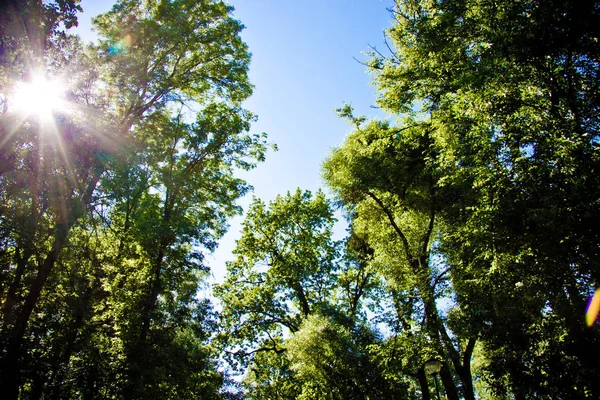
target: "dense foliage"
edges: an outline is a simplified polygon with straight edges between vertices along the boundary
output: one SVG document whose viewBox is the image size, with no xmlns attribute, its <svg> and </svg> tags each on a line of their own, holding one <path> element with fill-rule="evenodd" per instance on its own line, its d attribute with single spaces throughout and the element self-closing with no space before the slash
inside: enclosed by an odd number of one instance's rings
<svg viewBox="0 0 600 400">
<path fill-rule="evenodd" d="M 219 1 L 123 1 L 95 19 L 99 44 L 86 47 L 63 30 L 76 23 L 77 1 L 8 3 L 2 21 L 2 134 L 0 196 L 2 326 L 0 340 L 2 346 L 1 385 L 2 398 L 220 398 L 224 376 L 218 369 L 218 355 L 209 342 L 216 328 L 216 316 L 209 301 L 196 296 L 205 273 L 204 253 L 212 251 L 227 228 L 227 218 L 241 212 L 235 201 L 249 190 L 248 184 L 234 176 L 235 169 L 250 169 L 263 158 L 266 147 L 263 136 L 247 134 L 254 116 L 239 105 L 253 90 L 246 77 L 250 54 L 238 35 L 243 26 L 229 15 L 232 8 Z M 22 84 L 33 82 L 38 75 L 63 81 L 67 103 L 47 118 L 32 110 L 17 110 L 11 102 Z"/>
<path fill-rule="evenodd" d="M 361 294 L 359 310 L 372 320 L 367 323 L 340 303 L 330 302 L 308 314 L 300 327 L 270 335 L 276 355 L 263 356 L 259 331 L 234 344 L 236 354 L 244 354 L 249 361 L 248 394 L 257 398 L 382 398 L 374 383 L 367 392 L 355 391 L 350 377 L 362 377 L 362 382 L 384 382 L 386 397 L 431 397 L 432 381 L 422 368 L 432 358 L 441 361 L 440 378 L 447 398 L 504 397 L 527 398 L 597 398 L 600 394 L 597 382 L 599 326 L 585 326 L 586 301 L 598 285 L 598 221 L 600 214 L 598 131 L 599 91 L 598 4 L 594 2 L 546 2 L 414 1 L 398 1 L 392 11 L 395 21 L 387 33 L 387 51 L 373 50 L 367 64 L 379 93 L 379 105 L 392 116 L 387 121 L 367 120 L 345 105 L 338 112 L 356 128 L 323 164 L 324 178 L 345 212 L 350 225 L 348 243 L 358 243 L 363 250 L 361 270 L 367 272 L 371 290 Z M 326 280 L 314 271 L 314 277 L 328 284 L 329 300 L 344 289 L 339 270 L 350 253 L 343 246 L 338 259 L 333 259 Z M 284 303 L 294 309 L 279 308 L 278 321 L 303 314 L 301 296 L 290 296 Z M 256 305 L 256 296 L 242 282 L 234 269 L 227 284 L 238 286 L 247 304 Z M 237 313 L 235 319 L 262 329 L 272 316 L 253 314 L 253 320 Z M 275 265 L 250 263 L 251 269 L 269 275 Z M 236 299 L 222 298 L 226 308 L 240 311 L 239 295 Z M 379 378 L 368 378 L 364 371 L 350 370 L 349 365 L 365 366 Z M 304 242 L 303 234 L 277 243 Z M 366 357 L 361 362 L 338 349 Z M 238 252 L 248 249 L 244 238 L 238 244 Z M 354 346 L 364 343 L 365 333 L 369 338 L 364 351 Z M 275 387 L 296 388 L 280 392 L 266 391 Z M 286 224 L 301 216 L 276 219 Z M 230 331 L 229 337 L 243 338 Z"/>
<path fill-rule="evenodd" d="M 370 329 L 362 305 L 364 298 L 377 287 L 376 278 L 366 270 L 367 249 L 356 244 L 336 242 L 332 238 L 332 227 L 335 220 L 331 204 L 320 191 L 316 195 L 298 189 L 295 193 L 279 196 L 268 205 L 256 198 L 250 207 L 234 254 L 238 257 L 228 265 L 228 275 L 226 281 L 215 289 L 215 293 L 223 305 L 221 316 L 224 327 L 222 340 L 234 365 L 247 368 L 248 374 L 244 382 L 247 397 L 254 399 L 298 398 L 303 399 L 368 399 L 391 398 L 399 391 L 393 381 L 386 378 L 371 350 L 381 342 L 379 335 Z"/>
<path fill-rule="evenodd" d="M 444 380 L 444 367 L 441 374 L 448 397 L 474 398 L 470 363 L 476 343 L 481 346 L 478 377 L 491 393 L 526 398 L 598 398 L 598 328 L 585 326 L 585 302 L 598 284 L 599 169 L 599 66 L 598 27 L 600 6 L 597 2 L 469 1 L 406 1 L 398 1 L 393 11 L 396 23 L 388 32 L 390 55 L 374 51 L 367 67 L 373 72 L 381 107 L 398 118 L 393 122 L 368 121 L 354 116 L 348 106 L 339 111 L 356 125 L 356 130 L 324 163 L 324 177 L 346 208 L 355 230 L 365 237 L 382 266 L 381 272 L 394 289 L 401 291 L 410 304 L 401 336 L 420 334 L 451 373 Z"/>
<path fill-rule="evenodd" d="M 206 398 L 291 399 L 431 399 L 438 382 L 447 399 L 504 398 L 600 398 L 600 324 L 586 325 L 586 301 L 600 285 L 600 75 L 600 3 L 595 1 L 471 0 L 396 0 L 384 52 L 373 48 L 366 64 L 378 92 L 378 104 L 390 117 L 385 120 L 366 120 L 346 105 L 337 110 L 353 130 L 323 163 L 323 178 L 335 198 L 299 189 L 268 202 L 255 198 L 249 207 L 223 283 L 213 287 L 214 300 L 198 295 L 209 271 L 205 259 L 228 228 L 227 219 L 242 212 L 236 201 L 251 189 L 234 172 L 254 168 L 268 149 L 264 135 L 248 134 L 254 116 L 241 105 L 253 90 L 247 76 L 250 54 L 239 35 L 243 26 L 231 16 L 232 8 L 219 0 L 121 0 L 107 13 L 94 18 L 99 42 L 86 46 L 67 30 L 77 24 L 78 0 L 3 2 L 0 11 L 0 387 L 1 398 L 170 399 Z M 62 81 L 65 105 L 48 111 L 18 109 L 16 99 L 23 86 L 41 77 Z M 347 238 L 335 240 L 336 210 L 340 209 L 348 221 Z M 439 360 L 439 375 L 431 375 L 425 363 Z"/>
</svg>

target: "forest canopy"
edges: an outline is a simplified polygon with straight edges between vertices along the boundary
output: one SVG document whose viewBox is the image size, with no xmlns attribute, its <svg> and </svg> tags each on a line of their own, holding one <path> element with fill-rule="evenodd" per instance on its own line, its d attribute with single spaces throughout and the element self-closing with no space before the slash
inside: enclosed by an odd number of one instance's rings
<svg viewBox="0 0 600 400">
<path fill-rule="evenodd" d="M 223 281 L 212 288 L 213 298 L 198 295 L 210 273 L 207 258 L 217 247 L 232 217 L 244 212 L 237 202 L 253 189 L 239 174 L 263 162 L 270 144 L 264 134 L 250 133 L 256 116 L 243 106 L 254 90 L 248 76 L 251 52 L 240 36 L 244 25 L 233 17 L 233 7 L 219 0 L 122 0 L 93 20 L 99 40 L 89 45 L 70 32 L 82 10 L 78 0 L 3 2 L 0 14 L 0 392 L 7 399 L 75 398 L 94 399 L 429 399 L 443 393 L 448 399 L 600 398 L 600 326 L 593 316 L 586 319 L 587 302 L 600 286 L 600 4 L 596 1 L 395 0 L 383 50 L 372 47 L 363 63 L 372 78 L 384 120 L 358 116 L 350 105 L 339 105 L 338 115 L 348 121 L 352 130 L 322 163 L 322 177 L 328 192 L 297 189 L 270 200 L 252 198 Z M 347 221 L 347 235 L 339 240 L 333 232 L 340 216 Z"/>
</svg>

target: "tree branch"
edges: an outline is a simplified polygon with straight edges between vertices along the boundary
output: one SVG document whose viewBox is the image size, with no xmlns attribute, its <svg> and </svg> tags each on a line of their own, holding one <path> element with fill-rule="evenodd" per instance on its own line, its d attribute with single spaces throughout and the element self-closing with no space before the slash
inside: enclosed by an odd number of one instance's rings
<svg viewBox="0 0 600 400">
<path fill-rule="evenodd" d="M 433 177 L 430 177 L 430 209 L 429 222 L 427 230 L 423 240 L 422 255 L 428 255 L 430 251 L 430 242 L 431 236 L 433 232 L 436 212 L 435 211 L 435 190 L 433 182 Z"/>
<path fill-rule="evenodd" d="M 447 268 L 438 275 L 434 280 L 432 284 L 432 288 L 435 292 L 435 288 L 439 282 L 444 276 L 446 273 L 452 269 L 452 266 L 450 266 Z"/>
<path fill-rule="evenodd" d="M 470 364 L 471 361 L 471 357 L 476 343 L 478 334 L 470 338 L 469 339 L 467 345 L 463 354 L 463 366 L 464 368 L 468 368 Z"/>
<path fill-rule="evenodd" d="M 384 204 L 375 194 L 370 191 L 367 191 L 366 194 L 370 197 L 379 205 L 382 210 L 387 216 L 392 226 L 400 238 L 403 244 L 406 254 L 407 259 L 410 263 L 413 257 L 410 251 L 409 243 L 405 235 L 395 222 L 394 217 L 391 212 Z"/>
</svg>

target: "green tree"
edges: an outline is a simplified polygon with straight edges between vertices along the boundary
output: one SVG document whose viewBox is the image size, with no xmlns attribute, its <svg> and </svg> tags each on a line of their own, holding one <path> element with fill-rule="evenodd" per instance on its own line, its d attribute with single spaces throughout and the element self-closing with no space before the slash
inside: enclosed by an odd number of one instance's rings
<svg viewBox="0 0 600 400">
<path fill-rule="evenodd" d="M 450 365 L 461 381 L 465 398 L 473 398 L 470 358 L 477 336 L 476 332 L 461 337 L 450 331 L 443 316 L 438 309 L 437 300 L 443 297 L 444 292 L 441 284 L 445 274 L 435 262 L 437 249 L 434 245 L 442 224 L 439 216 L 445 204 L 444 193 L 439 187 L 442 174 L 437 165 L 436 150 L 430 133 L 432 129 L 430 122 L 408 118 L 402 128 L 393 128 L 389 123 L 376 121 L 363 125 L 361 120 L 352 116 L 350 107 L 346 107 L 339 112 L 357 123 L 356 130 L 346 140 L 343 146 L 335 150 L 324 163 L 324 178 L 344 205 L 351 218 L 353 230 L 365 239 L 374 252 L 374 262 L 392 290 L 416 297 L 416 304 L 408 308 L 406 326 L 422 317 L 425 323 L 424 332 L 435 354 L 445 362 L 441 375 L 449 397 L 454 398 L 458 396 Z"/>
<path fill-rule="evenodd" d="M 243 381 L 244 398 L 260 400 L 272 400 L 295 399 L 301 394 L 302 387 L 290 365 L 290 360 L 279 353 L 272 351 L 265 351 L 256 353 Z"/>
<path fill-rule="evenodd" d="M 388 35 L 390 53 L 386 56 L 374 49 L 368 65 L 380 94 L 378 104 L 385 110 L 400 117 L 399 127 L 353 118 L 359 129 L 325 163 L 326 178 L 359 221 L 386 220 L 398 236 L 395 243 L 381 233 L 368 239 L 376 253 L 399 255 L 381 261 L 390 276 L 415 287 L 423 300 L 428 289 L 436 298 L 434 285 L 418 286 L 426 275 L 432 284 L 442 271 L 402 271 L 393 263 L 407 254 L 431 256 L 418 250 L 432 245 L 446 267 L 456 305 L 446 319 L 454 340 L 481 337 L 491 386 L 497 394 L 512 393 L 515 397 L 568 398 L 597 397 L 598 328 L 586 328 L 584 319 L 585 301 L 598 284 L 598 233 L 592 228 L 598 222 L 598 85 L 597 2 L 469 1 L 424 2 L 408 0 L 397 1 L 392 13 L 396 20 Z M 435 212 L 433 239 L 426 243 L 428 206 Z M 429 183 L 433 196 L 416 198 L 413 193 L 426 194 Z M 453 363 L 465 389 L 459 366 Z M 391 242 L 393 249 L 382 248 Z"/>
<path fill-rule="evenodd" d="M 182 122 L 180 116 L 171 121 L 155 116 L 158 121 L 148 121 L 150 125 L 141 127 L 142 132 L 149 132 L 146 144 L 150 165 L 148 170 L 150 187 L 142 199 L 142 203 L 133 227 L 137 242 L 149 263 L 146 279 L 147 285 L 142 292 L 138 312 L 140 320 L 134 329 L 135 337 L 129 345 L 128 355 L 131 365 L 129 384 L 152 390 L 136 370 L 147 369 L 152 363 L 146 356 L 152 321 L 164 319 L 155 315 L 162 307 L 168 310 L 167 315 L 181 313 L 175 309 L 170 310 L 172 304 L 185 304 L 192 301 L 198 290 L 197 273 L 205 270 L 201 248 L 211 252 L 227 228 L 226 219 L 240 211 L 234 202 L 248 190 L 248 185 L 233 175 L 235 168 L 249 169 L 253 167 L 255 158 L 262 159 L 265 149 L 263 138 L 258 135 L 253 137 L 246 134 L 251 116 L 242 110 L 229 108 L 223 104 L 210 104 L 198 113 L 196 124 L 188 125 Z M 155 357 L 162 358 L 161 353 L 156 353 Z"/>
<path fill-rule="evenodd" d="M 446 130 L 443 139 L 452 146 L 445 153 L 454 169 L 452 181 L 476 188 L 475 193 L 461 196 L 447 248 L 455 265 L 456 283 L 477 282 L 457 288 L 463 308 L 476 307 L 471 315 L 492 325 L 484 330 L 492 363 L 491 368 L 500 383 L 507 377 L 516 396 L 573 397 L 596 397 L 597 354 L 590 347 L 597 349 L 598 330 L 585 327 L 583 315 L 586 298 L 597 284 L 598 236 L 591 227 L 598 218 L 598 208 L 594 206 L 598 198 L 598 92 L 597 88 L 598 64 L 595 23 L 598 18 L 598 3 L 552 2 L 539 3 L 523 1 L 493 4 L 456 2 L 417 8 L 410 2 L 402 3 L 398 10 L 410 18 L 399 17 L 401 30 L 389 32 L 408 66 L 420 59 L 420 68 L 403 69 L 386 65 L 381 72 L 381 89 L 387 93 L 405 91 L 424 103 L 434 119 Z M 389 78 L 393 70 L 396 74 L 397 87 Z"/>
<path fill-rule="evenodd" d="M 243 382 L 246 396 L 253 398 L 289 399 L 294 398 L 348 398 L 357 399 L 402 397 L 402 387 L 385 378 L 378 359 L 370 351 L 381 343 L 381 339 L 367 322 L 365 303 L 377 289 L 379 282 L 369 264 L 373 252 L 363 240 L 352 236 L 343 244 L 332 239 L 332 228 L 335 221 L 332 205 L 319 190 L 316 195 L 298 189 L 295 193 L 279 196 L 268 205 L 256 198 L 250 206 L 235 250 L 236 260 L 229 263 L 226 281 L 214 289 L 222 305 L 221 320 L 224 324 L 223 341 L 232 362 L 238 367 L 245 367 L 247 372 Z"/>
<path fill-rule="evenodd" d="M 383 398 L 394 399 L 406 398 L 406 393 L 400 387 L 385 379 L 377 359 L 370 352 L 380 341 L 369 327 L 357 325 L 345 315 L 332 315 L 328 316 L 316 314 L 311 316 L 302 323 L 299 331 L 287 341 L 287 356 L 301 386 L 301 392 L 297 399 L 379 399 Z"/>
<path fill-rule="evenodd" d="M 9 109 L 14 81 L 3 87 L 4 113 L 0 124 L 7 138 L 2 143 L 2 273 L 3 313 L 2 336 L 2 391 L 7 398 L 16 398 L 20 389 L 23 396 L 79 397 L 175 397 L 216 396 L 219 380 L 212 351 L 206 345 L 212 326 L 210 306 L 194 298 L 204 272 L 203 253 L 212 250 L 227 227 L 226 218 L 240 211 L 234 203 L 249 187 L 233 175 L 236 168 L 250 169 L 265 156 L 264 137 L 246 134 L 253 116 L 238 106 L 253 89 L 246 78 L 250 54 L 238 35 L 243 26 L 229 15 L 232 8 L 218 1 L 180 1 L 121 2 L 95 21 L 101 43 L 85 49 L 76 38 L 61 34 L 54 26 L 62 20 L 68 28 L 76 2 L 44 3 L 45 13 L 64 12 L 53 20 L 47 15 L 33 22 L 49 27 L 35 63 L 31 62 L 30 48 L 16 53 L 24 66 L 35 65 L 35 73 L 65 78 L 70 109 L 55 110 L 52 127 L 32 116 L 17 116 Z M 14 19 L 2 18 L 2 37 L 21 43 L 12 31 Z M 40 3 L 18 4 L 39 16 Z M 2 72 L 6 77 L 10 71 L 3 59 Z M 176 110 L 191 108 L 187 116 Z M 53 346 L 44 350 L 44 340 Z M 174 365 L 187 373 L 176 373 Z"/>
<path fill-rule="evenodd" d="M 268 206 L 259 199 L 255 199 L 249 209 L 235 250 L 236 260 L 228 264 L 226 281 L 215 288 L 215 294 L 223 304 L 221 317 L 225 325 L 226 338 L 240 359 L 260 351 L 283 351 L 281 341 L 286 332 L 295 333 L 304 319 L 326 305 L 332 292 L 335 275 L 335 262 L 338 255 L 338 245 L 332 238 L 332 228 L 335 221 L 330 203 L 321 191 L 314 195 L 309 191 L 304 192 L 298 189 L 295 193 L 279 196 Z"/>
</svg>

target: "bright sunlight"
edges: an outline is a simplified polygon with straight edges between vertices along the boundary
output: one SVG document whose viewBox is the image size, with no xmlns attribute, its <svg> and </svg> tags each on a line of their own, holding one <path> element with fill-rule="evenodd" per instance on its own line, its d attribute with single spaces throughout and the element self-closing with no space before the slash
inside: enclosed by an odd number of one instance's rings
<svg viewBox="0 0 600 400">
<path fill-rule="evenodd" d="M 64 84 L 59 80 L 47 80 L 43 75 L 34 75 L 29 82 L 22 82 L 17 84 L 15 90 L 11 103 L 11 109 L 20 114 L 27 116 L 37 116 L 43 121 L 51 120 L 53 112 L 65 108 L 64 94 L 65 90 Z"/>
</svg>

